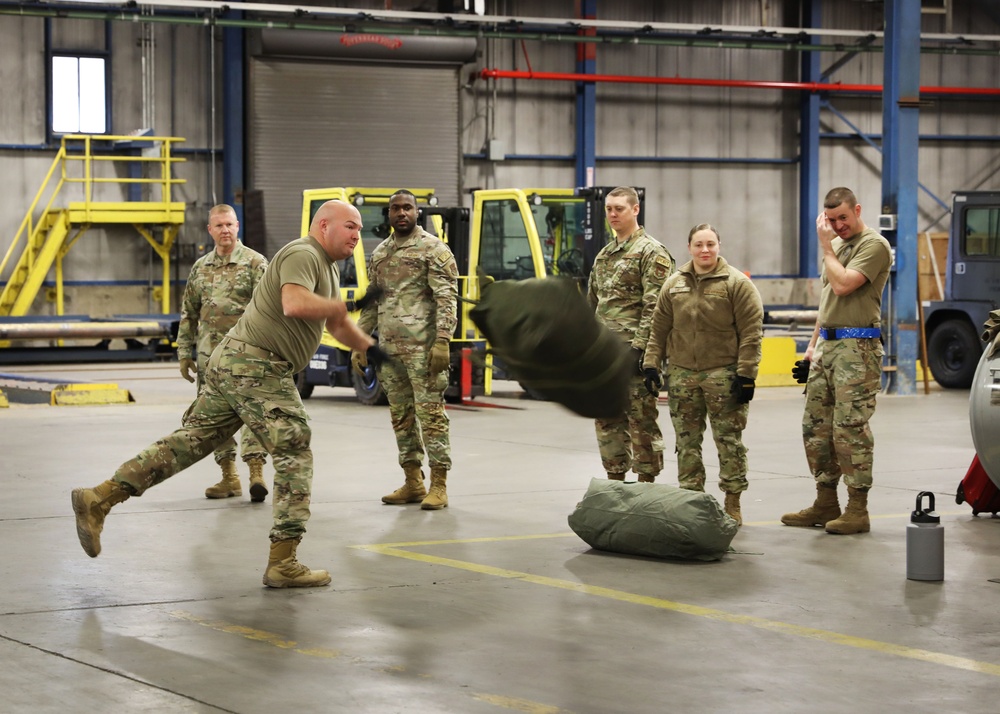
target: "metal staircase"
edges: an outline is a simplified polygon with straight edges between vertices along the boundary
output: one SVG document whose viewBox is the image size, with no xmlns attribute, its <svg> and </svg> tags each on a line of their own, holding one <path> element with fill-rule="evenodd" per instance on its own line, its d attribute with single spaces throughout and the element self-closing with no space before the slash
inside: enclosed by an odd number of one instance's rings
<svg viewBox="0 0 1000 714">
<path fill-rule="evenodd" d="M 64 316 L 63 260 L 71 248 L 95 224 L 130 224 L 149 243 L 163 262 L 161 305 L 163 314 L 170 312 L 170 249 L 185 218 L 185 203 L 171 200 L 171 188 L 185 180 L 173 177 L 173 164 L 185 161 L 172 155 L 172 146 L 184 139 L 172 137 L 88 135 L 68 135 L 63 137 L 55 159 L 0 265 L 0 278 L 11 262 L 11 271 L 0 295 L 0 316 L 22 316 L 28 313 L 51 269 L 55 266 L 56 314 Z M 82 200 L 71 200 L 62 207 L 57 206 L 57 198 Z M 19 249 L 20 253 L 15 263 L 10 261 Z M 162 241 L 155 238 L 156 231 L 162 232 Z"/>
</svg>

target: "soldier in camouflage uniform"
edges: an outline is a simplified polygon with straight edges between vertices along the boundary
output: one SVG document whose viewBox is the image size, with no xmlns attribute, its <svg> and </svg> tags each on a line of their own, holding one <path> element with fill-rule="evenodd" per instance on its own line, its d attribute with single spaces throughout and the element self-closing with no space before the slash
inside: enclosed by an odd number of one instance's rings
<svg viewBox="0 0 1000 714">
<path fill-rule="evenodd" d="M 664 357 L 668 356 L 669 410 L 675 433 L 679 486 L 688 490 L 704 491 L 706 472 L 702 457 L 702 442 L 708 416 L 720 461 L 720 488 L 725 494 L 725 511 L 741 525 L 740 494 L 748 488 L 746 449 L 742 441 L 761 357 L 763 310 L 760 294 L 749 279 L 720 256 L 720 238 L 715 228 L 703 223 L 690 230 L 687 249 L 693 258 L 665 281 L 653 314 L 651 332 L 643 363 L 647 389 L 655 395 L 661 386 L 660 366 Z"/>
<path fill-rule="evenodd" d="M 190 382 L 196 382 L 199 393 L 204 383 L 206 367 L 212 352 L 242 315 L 267 266 L 266 258 L 238 241 L 239 224 L 234 208 L 222 203 L 212 208 L 209 214 L 208 230 L 216 247 L 194 263 L 185 288 L 177 340 L 181 375 Z M 250 468 L 250 493 L 252 502 L 263 502 L 268 492 L 263 480 L 263 468 L 268 453 L 245 426 L 241 431 L 241 456 Z M 241 497 L 242 491 L 235 463 L 236 441 L 230 440 L 216 449 L 214 456 L 222 471 L 222 480 L 204 491 L 207 498 Z"/>
<path fill-rule="evenodd" d="M 796 513 L 785 514 L 781 520 L 785 525 L 806 527 L 819 526 L 834 534 L 852 534 L 870 531 L 867 501 L 872 482 L 874 439 L 868 423 L 874 412 L 881 383 L 881 361 L 883 351 L 880 339 L 881 297 L 892 264 L 890 244 L 861 220 L 861 207 L 852 191 L 840 186 L 828 192 L 816 223 L 823 263 L 821 279 L 822 289 L 817 323 L 803 360 L 797 362 L 792 375 L 806 384 L 806 402 L 803 419 L 803 435 L 806 457 L 817 486 L 817 497 L 812 506 Z M 849 501 L 842 514 L 836 491 L 842 475 L 847 486 Z"/>
<path fill-rule="evenodd" d="M 335 338 L 354 349 L 366 351 L 368 360 L 377 366 L 386 358 L 371 338 L 357 328 L 339 295 L 338 261 L 350 256 L 359 239 L 362 222 L 358 209 L 342 201 L 329 201 L 318 209 L 307 236 L 287 244 L 274 256 L 242 317 L 213 352 L 207 366 L 203 388 L 184 416 L 181 429 L 155 442 L 119 468 L 113 477 L 94 488 L 74 489 L 71 498 L 81 547 L 93 558 L 101 552 L 100 537 L 106 517 L 113 506 L 152 487 L 207 456 L 246 424 L 272 456 L 275 470 L 270 554 L 262 581 L 270 588 L 325 586 L 332 580 L 327 570 L 311 570 L 297 561 L 296 552 L 308 519 L 313 466 L 309 421 L 292 379 L 304 367 L 320 343 L 324 326 Z"/>
<path fill-rule="evenodd" d="M 435 510 L 447 507 L 446 478 L 451 466 L 448 417 L 445 412 L 443 394 L 448 385 L 450 360 L 449 343 L 457 323 L 458 270 L 454 256 L 446 244 L 417 226 L 417 203 L 412 193 L 400 189 L 390 199 L 388 215 L 393 234 L 374 249 L 368 269 L 369 284 L 384 289 L 384 299 L 362 311 L 358 325 L 366 333 L 378 330 L 380 344 L 393 359 L 379 369 L 378 376 L 388 398 L 391 421 L 398 447 L 398 461 L 404 472 L 404 485 L 381 500 L 388 504 L 421 503 L 421 509 Z M 430 489 L 426 491 L 421 467 L 425 449 L 430 469 Z M 357 370 L 365 366 L 363 355 L 355 352 L 352 359 Z"/>
<path fill-rule="evenodd" d="M 630 187 L 617 187 L 607 194 L 605 204 L 607 219 L 617 239 L 602 248 L 596 257 L 589 280 L 588 299 L 596 314 L 597 319 L 632 347 L 635 370 L 630 386 L 629 409 L 613 419 L 596 419 L 595 425 L 602 462 L 609 479 L 622 480 L 630 469 L 634 470 L 640 482 L 653 482 L 663 467 L 663 439 L 658 423 L 657 398 L 646 391 L 643 380 L 642 361 L 648 340 L 653 310 L 662 285 L 674 268 L 674 261 L 667 249 L 638 226 L 639 200 L 636 191 Z"/>
</svg>

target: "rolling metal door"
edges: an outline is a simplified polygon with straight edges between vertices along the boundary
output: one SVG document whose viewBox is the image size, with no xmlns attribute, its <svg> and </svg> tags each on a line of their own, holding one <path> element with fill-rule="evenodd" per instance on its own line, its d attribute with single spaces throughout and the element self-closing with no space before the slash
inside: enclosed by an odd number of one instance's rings
<svg viewBox="0 0 1000 714">
<path fill-rule="evenodd" d="M 459 205 L 460 154 L 459 149 L 459 80 L 457 67 L 393 65 L 362 66 L 354 63 L 323 63 L 254 58 L 250 67 L 249 148 L 251 188 L 262 191 L 266 234 L 266 255 L 271 256 L 282 246 L 299 235 L 302 189 L 341 186 L 374 187 L 430 187 L 436 189 L 441 205 Z"/>
</svg>

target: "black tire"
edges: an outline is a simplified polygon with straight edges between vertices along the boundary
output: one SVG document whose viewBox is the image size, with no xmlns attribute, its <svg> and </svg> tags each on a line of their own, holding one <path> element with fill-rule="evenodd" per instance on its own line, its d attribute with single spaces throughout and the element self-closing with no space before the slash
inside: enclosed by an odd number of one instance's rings
<svg viewBox="0 0 1000 714">
<path fill-rule="evenodd" d="M 965 502 L 964 486 L 961 482 L 958 487 L 956 495 L 956 500 L 955 498 L 957 504 L 961 504 Z"/>
<path fill-rule="evenodd" d="M 310 398 L 313 392 L 314 385 L 306 381 L 306 371 L 304 370 L 295 375 L 294 379 L 296 388 L 301 399 L 305 400 Z"/>
<path fill-rule="evenodd" d="M 964 389 L 971 387 L 979 360 L 982 353 L 982 346 L 974 329 L 968 321 L 961 319 L 950 319 L 941 323 L 930 335 L 927 345 L 929 367 L 935 379 L 942 387 Z"/>
<path fill-rule="evenodd" d="M 364 376 L 360 375 L 352 369 L 351 372 L 351 377 L 358 400 L 363 404 L 369 406 L 388 405 L 388 399 L 378 379 L 375 369 L 369 365 L 364 370 Z"/>
</svg>

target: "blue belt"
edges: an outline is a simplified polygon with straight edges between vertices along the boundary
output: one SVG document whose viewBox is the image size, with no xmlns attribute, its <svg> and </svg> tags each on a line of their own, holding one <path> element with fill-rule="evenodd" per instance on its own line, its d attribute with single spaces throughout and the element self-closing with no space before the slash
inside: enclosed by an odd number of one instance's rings
<svg viewBox="0 0 1000 714">
<path fill-rule="evenodd" d="M 846 328 L 820 328 L 819 333 L 825 340 L 832 340 L 850 338 L 864 339 L 869 338 L 880 338 L 881 334 L 880 328 L 869 327 L 865 328 L 855 327 L 850 327 Z"/>
</svg>

